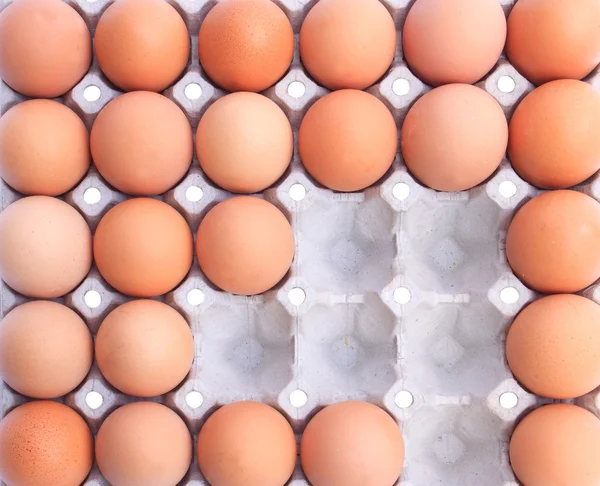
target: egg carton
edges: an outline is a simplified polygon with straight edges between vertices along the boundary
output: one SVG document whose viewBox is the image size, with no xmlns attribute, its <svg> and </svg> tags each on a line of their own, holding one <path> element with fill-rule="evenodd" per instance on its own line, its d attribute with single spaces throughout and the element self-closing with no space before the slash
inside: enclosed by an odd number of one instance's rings
<svg viewBox="0 0 600 486">
<path fill-rule="evenodd" d="M 186 422 L 194 439 L 206 418 L 220 405 L 241 400 L 256 400 L 272 405 L 286 415 L 300 439 L 305 425 L 322 406 L 349 399 L 367 400 L 386 409 L 398 422 L 406 444 L 406 459 L 399 486 L 517 486 L 507 455 L 510 435 L 521 415 L 548 401 L 527 392 L 512 377 L 504 355 L 505 332 L 519 310 L 538 295 L 522 285 L 509 268 L 504 251 L 506 229 L 516 209 L 540 192 L 519 178 L 506 159 L 488 181 L 469 191 L 445 194 L 425 188 L 410 176 L 399 153 L 391 169 L 378 183 L 362 192 L 346 194 L 324 189 L 304 171 L 296 148 L 291 166 L 274 186 L 258 195 L 278 206 L 290 220 L 295 235 L 296 253 L 290 272 L 276 288 L 256 297 L 233 296 L 218 290 L 204 277 L 196 260 L 184 282 L 161 299 L 181 311 L 193 329 L 196 356 L 189 376 L 175 390 L 153 400 L 174 409 Z M 226 93 L 213 84 L 198 64 L 197 35 L 202 21 L 216 0 L 170 0 L 188 25 L 192 47 L 191 61 L 177 83 L 163 93 L 182 107 L 194 129 L 210 104 Z M 285 110 L 296 135 L 307 108 L 329 91 L 314 82 L 300 63 L 297 45 L 300 25 L 315 0 L 275 0 L 291 21 L 297 38 L 293 64 L 282 80 L 263 93 Z M 401 55 L 401 29 L 413 0 L 381 0 L 395 20 L 399 36 L 395 61 L 382 80 L 368 90 L 388 106 L 400 127 L 412 103 L 430 89 L 412 74 Z M 201 219 L 216 203 L 232 196 L 205 178 L 195 157 L 189 172 L 176 187 L 159 197 L 182 213 L 195 234 Z M 119 406 L 137 399 L 118 392 L 102 377 L 95 363 L 84 383 L 61 400 L 82 414 L 95 434 L 106 416 Z M 94 267 L 78 289 L 58 300 L 78 312 L 95 335 L 104 317 L 119 304 L 131 299 L 111 289 Z M 82 182 L 62 198 L 81 212 L 93 230 L 110 207 L 128 197 L 112 189 L 92 166 Z M 95 60 L 85 78 L 59 100 L 77 112 L 89 129 L 101 108 L 121 93 L 103 76 Z M 508 117 L 533 86 L 503 57 L 479 86 L 497 99 Z M 69 0 L 93 32 L 100 16 L 112 0 Z M 29 400 L 2 383 L 0 416 Z M 4 285 L 0 295 L 0 317 L 27 300 Z M 0 87 L 0 112 L 26 99 L 2 83 Z M 600 397 L 597 391 L 573 401 L 599 415 Z M 195 460 L 181 485 L 207 485 Z M 576 189 L 600 200 L 600 179 L 597 175 Z M 0 181 L 1 209 L 22 196 Z M 84 485 L 103 486 L 108 484 L 95 465 Z M 299 465 L 288 484 L 294 486 L 308 485 Z M 600 287 L 594 285 L 583 294 L 600 303 Z M 597 71 L 586 81 L 600 86 L 600 75 Z M 499 0 L 508 15 L 514 0 Z M 0 10 L 11 1 L 0 0 Z"/>
</svg>

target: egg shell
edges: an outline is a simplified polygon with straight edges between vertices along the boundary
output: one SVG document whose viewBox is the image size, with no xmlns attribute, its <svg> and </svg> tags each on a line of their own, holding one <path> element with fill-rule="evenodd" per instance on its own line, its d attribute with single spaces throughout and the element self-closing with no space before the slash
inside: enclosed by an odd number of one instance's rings
<svg viewBox="0 0 600 486">
<path fill-rule="evenodd" d="M 393 19 L 382 3 L 377 0 L 321 0 L 313 6 L 304 20 L 300 33 L 300 54 L 304 65 L 318 83 L 332 90 L 343 89 L 366 89 L 383 76 L 393 61 L 396 49 L 396 31 Z"/>
<path fill-rule="evenodd" d="M 163 0 L 118 0 L 106 9 L 99 21 L 94 34 L 94 48 L 100 67 L 106 76 L 116 85 L 125 91 L 144 90 L 160 92 L 175 82 L 186 66 L 190 53 L 190 40 L 185 23 L 175 8 Z"/>
<path fill-rule="evenodd" d="M 81 485 L 90 471 L 94 457 L 94 444 L 91 432 L 85 421 L 74 410 L 63 404 L 51 401 L 33 401 L 19 406 L 6 415 L 0 423 L 0 475 L 6 484 L 12 486 L 46 486 L 50 485 L 73 486 Z"/>
<path fill-rule="evenodd" d="M 199 432 L 197 447 L 198 461 L 203 474 L 211 486 L 285 486 L 294 469 L 297 456 L 295 434 L 287 421 L 276 409 L 262 403 L 243 401 L 223 406 L 210 416 Z"/>
<path fill-rule="evenodd" d="M 38 298 L 54 298 L 63 296 L 78 286 L 88 273 L 92 263 L 92 234 L 84 218 L 71 206 L 61 200 L 46 196 L 30 196 L 16 201 L 0 213 L 0 276 L 5 283 L 18 292 L 29 297 Z"/>
<path fill-rule="evenodd" d="M 600 276 L 600 204 L 589 196 L 575 191 L 561 190 L 542 194 L 527 202 L 515 215 L 508 229 L 506 240 L 506 254 L 513 271 L 528 286 L 543 293 L 570 293 L 579 291 L 595 282 Z"/>
<path fill-rule="evenodd" d="M 79 14 L 68 4 L 59 0 L 18 0 L 7 6 L 0 14 L 0 78 L 18 92 L 30 97 L 53 98 L 62 95 L 78 83 L 88 70 L 92 59 L 92 40 L 86 24 Z"/>
</svg>

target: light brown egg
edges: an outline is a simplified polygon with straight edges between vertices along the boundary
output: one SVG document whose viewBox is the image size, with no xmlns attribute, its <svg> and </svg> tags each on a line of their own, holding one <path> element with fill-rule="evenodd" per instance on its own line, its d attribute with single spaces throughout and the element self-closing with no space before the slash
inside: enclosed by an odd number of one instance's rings
<svg viewBox="0 0 600 486">
<path fill-rule="evenodd" d="M 586 83 L 575 80 L 559 80 L 544 84 L 528 95 L 518 106 L 510 122 L 509 156 L 514 168 L 521 177 L 535 186 L 549 189 L 566 188 L 581 183 L 600 169 L 600 93 Z"/>
<path fill-rule="evenodd" d="M 212 414 L 201 429 L 198 437 L 197 452 L 199 464 L 203 474 L 211 486 L 284 486 L 293 472 L 297 456 L 295 435 L 289 423 L 277 410 L 265 404 L 254 402 L 238 402 L 224 406 Z"/>
<path fill-rule="evenodd" d="M 529 486 L 562 486 L 566 485 L 595 486 L 600 483 L 600 464 L 597 453 L 600 448 L 600 422 L 597 417 L 585 409 L 569 404 L 551 404 L 534 410 L 521 421 L 513 433 L 510 444 L 510 459 L 513 470 L 522 484 Z"/>
<path fill-rule="evenodd" d="M 211 9 L 201 25 L 198 40 L 200 61 L 203 68 L 211 79 L 221 87 L 229 91 L 262 91 L 273 85 L 284 75 L 291 63 L 294 49 L 294 35 L 290 22 L 282 10 L 270 0 L 221 0 Z"/>
<path fill-rule="evenodd" d="M 298 137 L 299 153 L 306 170 L 319 182 L 332 190 L 349 192 L 362 190 L 378 181 L 390 168 L 396 155 L 398 136 L 394 119 L 385 105 L 374 96 L 358 90 L 341 90 L 327 95 L 317 101 L 307 112 L 302 122 Z"/>
<path fill-rule="evenodd" d="M 33 97 L 52 98 L 61 96 L 76 85 L 86 73 L 92 61 L 92 43 L 90 34 L 84 20 L 71 6 L 61 0 L 17 0 L 0 12 L 0 78 L 13 89 L 27 96 Z"/>
<path fill-rule="evenodd" d="M 96 230 L 94 241 L 94 256 L 98 269 L 105 280 L 120 292 L 137 297 L 154 297 L 167 293 L 182 281 L 190 269 L 193 258 L 193 237 L 187 222 L 174 208 L 163 202 L 148 198 L 135 198 L 117 204 L 102 218 Z"/>
<path fill-rule="evenodd" d="M 182 480 L 191 463 L 192 453 L 192 439 L 184 422 L 174 411 L 160 404 L 152 402 L 136 402 L 122 406 L 108 416 L 101 426 L 96 439 L 96 459 L 101 473 L 112 486 L 175 486 Z"/>
<path fill-rule="evenodd" d="M 91 335 L 84 321 L 75 312 L 64 305 L 49 301 L 32 301 L 21 305 L 9 312 L 0 323 L 0 377 L 12 388 L 22 394 L 36 398 L 56 398 L 72 391 L 84 380 L 91 366 L 93 357 L 93 344 Z"/>
<path fill-rule="evenodd" d="M 5 283 L 18 292 L 29 297 L 38 298 L 53 298 L 60 297 L 71 291 L 80 284 L 89 271 L 92 263 L 92 234 L 84 218 L 71 206 L 61 200 L 45 196 L 30 196 L 16 201 L 0 214 L 0 277 Z"/>
<path fill-rule="evenodd" d="M 259 94 L 246 92 L 228 94 L 211 105 L 201 119 L 197 130 L 196 141 L 197 154 L 200 165 L 207 176 L 220 187 L 235 193 L 253 193 L 262 191 L 276 182 L 282 175 L 290 163 L 293 152 L 293 135 L 291 126 L 285 114 L 273 101 Z"/>
<path fill-rule="evenodd" d="M 600 386 L 600 306 L 588 299 L 577 295 L 561 294 L 545 297 L 530 304 L 517 316 L 509 331 L 506 344 L 506 351 L 508 362 L 512 371 L 519 382 L 533 393 L 554 399 L 565 399 L 579 397 Z"/>
<path fill-rule="evenodd" d="M 390 14 L 379 0 L 320 0 L 310 10 L 303 23 L 300 34 L 300 53 L 303 64 L 318 83 L 332 90 L 345 88 L 364 89 L 372 85 L 383 76 L 393 61 L 396 49 L 396 32 L 394 22 Z"/>
<path fill-rule="evenodd" d="M 23 102 L 9 109 L 0 119 L 0 175 L 4 181 L 17 191 L 27 195 L 37 195 L 58 196 L 73 188 L 83 177 L 87 171 L 91 162 L 88 131 L 83 122 L 75 113 L 64 105 L 50 100 L 36 99 Z"/>
<path fill-rule="evenodd" d="M 99 65 L 106 76 L 117 86 L 126 91 L 143 90 L 160 92 L 175 82 L 186 66 L 190 53 L 190 40 L 185 23 L 175 8 L 163 0 L 118 0 L 105 10 L 97 25 L 94 38 L 94 46 Z"/>
<path fill-rule="evenodd" d="M 149 196 L 161 194 L 170 189 L 184 176 L 190 166 L 193 154 L 193 136 L 191 127 L 185 115 L 177 105 L 166 97 L 156 93 L 145 91 L 138 91 L 121 95 L 109 103 L 99 114 L 95 121 L 91 131 L 90 139 L 92 158 L 101 175 L 115 188 L 128 194 Z"/>
<path fill-rule="evenodd" d="M 374 486 L 395 484 L 401 472 L 404 459 L 404 445 L 401 433 L 395 421 L 382 409 L 369 403 L 357 401 L 347 401 L 328 406 L 315 415 L 306 427 L 301 441 L 300 452 L 302 467 L 309 481 L 312 486 Z"/>
<path fill-rule="evenodd" d="M 435 86 L 451 83 L 461 83 L 472 84 L 484 77 L 496 64 L 503 50 L 507 33 L 506 17 L 498 0 L 417 0 L 410 9 L 403 29 L 403 47 L 406 60 L 412 71 L 427 84 Z"/>
<path fill-rule="evenodd" d="M 189 371 L 194 357 L 194 343 L 191 330 L 187 322 L 176 310 L 161 302 L 150 300 L 134 300 L 126 303 L 116 308 L 105 318 L 100 327 L 95 342 L 96 358 L 102 375 L 116 388 L 129 395 L 144 397 L 158 396 L 168 392 L 177 386 L 185 377 Z"/>
<path fill-rule="evenodd" d="M 462 84 L 452 84 L 437 88 L 429 92 L 417 101 L 406 116 L 401 133 L 401 148 L 405 163 L 414 176 L 427 186 L 440 191 L 463 191 L 478 185 L 492 175 L 502 161 L 506 151 L 508 140 L 508 124 L 502 109 L 493 97 L 486 92 L 474 86 Z"/>
<path fill-rule="evenodd" d="M 23 404 L 11 411 L 0 423 L 0 475 L 5 483 L 10 486 L 47 486 L 51 485 L 72 486 L 81 486 L 92 467 L 94 443 L 89 427 L 80 415 L 66 405 L 52 401 L 34 401 Z"/>
<path fill-rule="evenodd" d="M 198 262 L 203 272 L 210 281 L 221 289 L 235 294 L 246 295 L 260 294 L 272 288 L 284 277 L 290 267 L 294 254 L 294 237 L 290 224 L 282 212 L 269 202 L 251 196 L 240 196 L 225 200 L 211 209 L 201 222 L 197 234 L 196 243 Z"/>
<path fill-rule="evenodd" d="M 562 190 L 542 194 L 529 201 L 517 212 L 508 229 L 506 241 L 506 252 L 508 260 L 514 272 L 527 286 L 544 293 L 571 293 L 579 291 L 594 283 L 600 276 L 600 204 L 589 196 L 578 192 Z"/>
<path fill-rule="evenodd" d="M 581 79 L 588 75 L 600 62 L 600 25 L 597 20 L 600 16 L 600 3 L 595 0 L 519 0 L 515 5 L 508 19 L 507 54 L 511 62 L 527 79 L 538 85 L 552 80 L 563 79 Z"/>
</svg>

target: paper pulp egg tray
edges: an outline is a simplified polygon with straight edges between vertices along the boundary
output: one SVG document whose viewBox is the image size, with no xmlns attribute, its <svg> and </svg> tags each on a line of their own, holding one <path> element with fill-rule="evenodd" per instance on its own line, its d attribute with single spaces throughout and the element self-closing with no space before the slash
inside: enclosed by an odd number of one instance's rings
<svg viewBox="0 0 600 486">
<path fill-rule="evenodd" d="M 196 351 L 192 370 L 181 386 L 155 400 L 175 410 L 185 421 L 195 439 L 204 421 L 220 405 L 241 400 L 255 400 L 274 406 L 286 415 L 299 437 L 313 415 L 327 404 L 350 399 L 365 400 L 383 407 L 397 420 L 406 444 L 406 459 L 399 486 L 517 486 L 508 458 L 508 442 L 518 418 L 548 400 L 527 393 L 514 380 L 505 360 L 504 339 L 514 315 L 537 295 L 522 285 L 509 268 L 504 251 L 505 233 L 515 210 L 539 192 L 518 177 L 506 159 L 490 179 L 470 191 L 443 194 L 424 187 L 410 176 L 399 153 L 391 169 L 381 181 L 361 193 L 336 193 L 317 184 L 303 168 L 296 149 L 291 166 L 277 184 L 259 195 L 278 206 L 290 220 L 295 235 L 296 253 L 290 272 L 278 286 L 265 294 L 251 297 L 234 296 L 218 290 L 202 275 L 196 260 L 184 283 L 161 299 L 181 311 L 193 329 Z M 198 64 L 197 35 L 201 22 L 216 0 L 170 0 L 188 25 L 193 48 L 190 64 L 176 84 L 163 93 L 182 107 L 194 129 L 207 106 L 226 93 L 213 84 Z M 413 0 L 381 0 L 395 20 L 399 35 L 396 60 L 381 81 L 367 90 L 388 105 L 399 127 L 413 102 L 430 89 L 411 73 L 401 55 L 401 29 Z M 218 202 L 232 196 L 206 179 L 195 158 L 183 182 L 159 198 L 181 211 L 195 234 L 201 218 Z M 300 122 L 310 105 L 329 91 L 314 82 L 303 67 L 297 51 L 286 77 L 263 93 L 279 105 L 290 118 L 296 138 Z M 94 365 L 87 379 L 73 392 L 59 400 L 79 411 L 95 434 L 105 417 L 121 405 L 136 400 L 113 389 Z M 113 290 L 94 268 L 79 287 L 59 301 L 80 313 L 94 335 L 106 314 L 129 298 Z M 128 197 L 112 189 L 93 167 L 81 183 L 62 198 L 81 212 L 93 230 L 110 207 Z M 102 106 L 121 93 L 103 76 L 95 60 L 86 77 L 60 100 L 81 116 L 89 129 Z M 503 57 L 479 86 L 497 99 L 508 117 L 533 86 Z M 68 0 L 93 30 L 111 0 Z M 288 16 L 296 33 L 315 0 L 275 0 Z M 1 383 L 1 416 L 28 399 Z M 1 290 L 0 317 L 27 300 L 4 285 Z M 0 91 L 1 113 L 25 99 L 2 83 Z M 195 459 L 181 485 L 206 485 Z M 596 391 L 574 401 L 599 415 L 600 399 Z M 600 180 L 597 176 L 576 188 L 600 200 Z M 1 182 L 1 209 L 22 196 Z M 85 486 L 109 485 L 95 465 Z M 308 485 L 299 464 L 288 485 Z M 600 287 L 591 287 L 584 295 L 600 301 Z M 508 14 L 515 0 L 499 0 Z M 600 85 L 600 75 L 594 71 L 587 82 Z M 11 2 L 0 0 L 0 9 Z"/>
</svg>

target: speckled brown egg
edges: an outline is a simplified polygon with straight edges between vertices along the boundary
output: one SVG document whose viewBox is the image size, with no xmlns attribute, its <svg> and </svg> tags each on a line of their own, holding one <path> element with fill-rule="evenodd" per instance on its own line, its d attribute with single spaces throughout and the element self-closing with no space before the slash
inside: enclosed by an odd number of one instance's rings
<svg viewBox="0 0 600 486">
<path fill-rule="evenodd" d="M 118 0 L 107 8 L 98 22 L 94 38 L 94 47 L 100 67 L 109 80 L 125 91 L 141 90 L 162 91 L 175 82 L 186 66 L 190 53 L 190 41 L 185 23 L 175 8 L 163 0 Z"/>
<path fill-rule="evenodd" d="M 270 0 L 221 0 L 211 9 L 201 25 L 198 40 L 200 61 L 208 76 L 221 87 L 229 91 L 262 91 L 273 85 L 284 75 L 291 63 L 294 49 L 294 35 L 291 25 L 284 12 Z"/>
<path fill-rule="evenodd" d="M 92 43 L 90 34 L 83 18 L 67 3 L 59 0 L 17 0 L 5 8 L 0 14 L 0 78 L 13 89 L 27 96 L 34 97 L 51 98 L 61 96 L 76 85 L 86 73 L 92 61 Z"/>
<path fill-rule="evenodd" d="M 80 415 L 68 406 L 52 401 L 33 401 L 19 406 L 6 415 L 0 423 L 0 475 L 5 483 L 10 486 L 47 486 L 51 485 L 72 486 L 81 486 L 92 467 L 94 443 L 89 427 Z"/>
<path fill-rule="evenodd" d="M 100 273 L 107 282 L 119 291 L 135 297 L 155 297 L 169 292 L 183 280 L 191 266 L 193 258 L 193 237 L 186 220 L 174 208 L 163 202 L 148 198 L 135 198 L 117 204 L 103 217 L 98 225 L 94 238 L 94 257 Z"/>
<path fill-rule="evenodd" d="M 75 113 L 64 105 L 50 100 L 36 99 L 23 102 L 9 109 L 0 119 L 0 177 L 15 190 L 27 195 L 37 195 L 58 196 L 73 188 L 83 177 L 87 171 L 91 162 L 88 131 L 83 122 Z"/>
<path fill-rule="evenodd" d="M 80 284 L 89 271 L 92 263 L 92 234 L 85 220 L 77 210 L 61 200 L 46 196 L 31 196 L 18 200 L 6 208 L 0 215 L 0 276 L 4 282 L 19 293 L 35 298 L 53 298 L 60 297 L 71 291 Z"/>
</svg>

